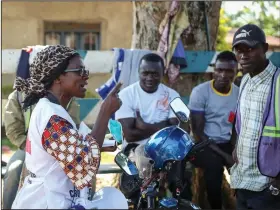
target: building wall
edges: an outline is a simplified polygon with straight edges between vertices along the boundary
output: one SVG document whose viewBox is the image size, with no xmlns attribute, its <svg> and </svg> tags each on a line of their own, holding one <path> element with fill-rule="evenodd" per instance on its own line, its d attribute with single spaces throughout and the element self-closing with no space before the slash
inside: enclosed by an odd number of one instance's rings
<svg viewBox="0 0 280 210">
<path fill-rule="evenodd" d="M 132 23 L 133 21 L 132 10 L 133 12 L 132 3 L 128 1 L 124 2 L 10 2 L 4 1 L 2 4 L 2 49 L 16 49 L 28 46 L 29 45 L 40 45 L 44 44 L 44 21 L 62 21 L 84 23 L 94 23 L 101 24 L 101 50 L 107 50 L 116 47 L 130 48 L 132 36 Z"/>
</svg>

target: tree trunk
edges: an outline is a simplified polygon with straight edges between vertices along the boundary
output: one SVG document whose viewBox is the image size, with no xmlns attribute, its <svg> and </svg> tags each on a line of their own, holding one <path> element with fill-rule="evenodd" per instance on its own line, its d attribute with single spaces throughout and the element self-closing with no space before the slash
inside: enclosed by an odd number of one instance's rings
<svg viewBox="0 0 280 210">
<path fill-rule="evenodd" d="M 132 48 L 137 49 L 144 49 L 157 50 L 159 41 L 160 39 L 160 35 L 158 29 L 161 22 L 164 18 L 170 2 L 165 2 L 143 1 L 133 1 L 133 31 L 132 44 Z"/>
<path fill-rule="evenodd" d="M 204 2 L 194 1 L 180 1 L 180 4 L 187 4 L 187 7 L 184 7 L 185 11 L 188 15 L 190 26 L 186 31 L 182 37 L 182 40 L 187 50 L 194 50 L 199 51 L 208 50 L 206 26 L 206 20 L 204 14 L 204 6 L 206 11 L 209 35 L 209 50 L 215 50 L 215 46 L 217 37 L 219 22 L 221 3 L 221 1 L 208 1 Z M 143 49 L 157 50 L 160 38 L 159 30 L 159 26 L 169 8 L 171 1 L 163 2 L 150 1 L 146 2 L 133 1 L 134 10 L 133 19 L 134 17 L 133 29 L 132 48 Z M 180 74 L 180 80 L 171 87 L 179 92 L 181 96 L 186 96 L 190 95 L 192 88 L 205 79 L 209 80 L 212 76 L 209 74 Z M 194 170 L 193 185 L 193 193 L 194 191 L 193 201 L 204 207 L 209 207 L 205 198 L 205 189 L 203 175 L 203 171 L 199 169 Z M 224 177 L 223 186 L 223 190 L 230 191 L 228 183 Z M 226 202 L 231 204 L 224 206 L 228 209 L 233 207 L 231 202 Z"/>
<path fill-rule="evenodd" d="M 167 11 L 171 1 L 162 2 L 154 1 L 149 2 L 135 1 L 133 3 L 133 29 L 132 48 L 157 50 L 160 37 L 159 30 L 159 26 L 165 15 Z M 181 1 L 180 4 L 187 4 L 186 11 L 184 12 L 188 13 L 191 28 L 187 38 L 182 41 L 187 44 L 187 48 L 193 50 L 207 50 L 207 39 L 205 27 L 204 10 L 203 11 L 204 2 Z M 208 26 L 210 33 L 210 50 L 214 50 L 217 36 L 219 21 L 221 2 L 219 1 L 213 1 L 209 2 L 205 2 L 206 13 L 208 20 Z"/>
<path fill-rule="evenodd" d="M 197 1 L 193 2 L 191 1 L 186 2 L 188 10 L 189 21 L 191 26 L 188 34 L 189 36 L 183 39 L 186 45 L 188 50 L 208 50 L 207 46 L 207 42 L 206 21 L 204 15 L 204 6 L 206 14 L 208 23 L 207 25 L 209 31 L 210 41 L 210 50 L 215 50 L 215 46 L 217 37 L 219 22 L 221 3 L 220 1 L 215 1 L 207 2 Z"/>
</svg>

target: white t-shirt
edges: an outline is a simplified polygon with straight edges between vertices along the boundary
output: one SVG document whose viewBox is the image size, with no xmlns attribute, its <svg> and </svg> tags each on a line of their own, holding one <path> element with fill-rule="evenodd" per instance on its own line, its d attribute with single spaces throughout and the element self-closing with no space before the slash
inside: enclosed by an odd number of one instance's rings
<svg viewBox="0 0 280 210">
<path fill-rule="evenodd" d="M 144 122 L 152 124 L 156 123 L 172 118 L 176 117 L 169 106 L 169 103 L 175 98 L 180 96 L 176 91 L 162 84 L 159 85 L 157 91 L 153 93 L 148 93 L 143 90 L 140 86 L 139 82 L 137 82 L 123 89 L 119 94 L 119 96 L 122 101 L 122 105 L 115 115 L 116 120 L 127 118 L 136 118 L 136 111 L 139 110 L 141 116 Z M 144 144 L 149 139 L 144 139 L 136 142 L 133 142 L 139 144 Z M 127 144 L 125 138 L 122 146 L 124 149 Z"/>
</svg>

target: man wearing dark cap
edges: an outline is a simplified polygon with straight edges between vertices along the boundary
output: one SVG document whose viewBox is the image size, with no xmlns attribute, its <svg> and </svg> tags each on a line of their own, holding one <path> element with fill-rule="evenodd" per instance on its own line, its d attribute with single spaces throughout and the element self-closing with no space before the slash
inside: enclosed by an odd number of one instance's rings
<svg viewBox="0 0 280 210">
<path fill-rule="evenodd" d="M 279 180 L 280 174 L 278 170 L 280 159 L 280 136 L 277 134 L 279 127 L 278 123 L 279 119 L 276 114 L 279 110 L 278 99 L 280 93 L 276 86 L 280 84 L 280 69 L 273 65 L 266 57 L 268 46 L 264 32 L 258 26 L 251 24 L 247 24 L 238 29 L 234 35 L 233 44 L 233 50 L 236 55 L 237 60 L 241 66 L 245 74 L 240 85 L 239 98 L 236 115 L 236 130 L 238 138 L 233 155 L 235 163 L 231 169 L 231 187 L 236 189 L 237 209 L 280 209 Z M 267 128 L 270 128 L 276 132 L 267 132 Z M 274 123 L 268 126 L 268 120 Z M 268 154 L 273 154 L 273 158 L 269 157 Z"/>
</svg>

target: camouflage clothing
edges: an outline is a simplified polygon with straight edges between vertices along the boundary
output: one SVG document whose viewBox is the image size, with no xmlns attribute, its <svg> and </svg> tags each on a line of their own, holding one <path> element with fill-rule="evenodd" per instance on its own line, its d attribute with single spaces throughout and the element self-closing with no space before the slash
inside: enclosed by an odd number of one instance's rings
<svg viewBox="0 0 280 210">
<path fill-rule="evenodd" d="M 21 106 L 19 102 L 19 92 L 15 90 L 9 95 L 7 105 L 6 103 L 4 114 L 4 123 L 6 134 L 6 135 L 13 144 L 22 149 L 24 148 L 26 137 L 25 124 L 24 115 Z"/>
</svg>

